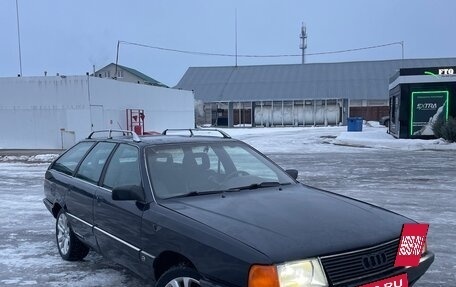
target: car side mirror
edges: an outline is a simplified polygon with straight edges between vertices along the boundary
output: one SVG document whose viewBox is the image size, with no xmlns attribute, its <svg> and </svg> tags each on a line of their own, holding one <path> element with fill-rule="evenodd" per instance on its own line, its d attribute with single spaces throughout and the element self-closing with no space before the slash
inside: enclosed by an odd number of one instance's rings
<svg viewBox="0 0 456 287">
<path fill-rule="evenodd" d="M 115 187 L 112 191 L 112 198 L 113 200 L 122 201 L 132 200 L 139 201 L 144 201 L 144 191 L 142 187 L 137 185 L 123 185 L 125 186 L 121 186 Z"/>
<path fill-rule="evenodd" d="M 298 170 L 294 169 L 289 169 L 285 171 L 287 172 L 286 173 L 292 177 L 292 178 L 296 180 L 298 176 Z"/>
</svg>

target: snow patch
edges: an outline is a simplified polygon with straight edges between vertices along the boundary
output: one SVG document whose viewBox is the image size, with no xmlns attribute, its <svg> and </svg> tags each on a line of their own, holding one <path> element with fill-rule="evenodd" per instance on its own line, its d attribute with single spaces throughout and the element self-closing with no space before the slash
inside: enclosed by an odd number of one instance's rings
<svg viewBox="0 0 456 287">
<path fill-rule="evenodd" d="M 38 155 L 34 155 L 30 156 L 26 155 L 14 155 L 0 156 L 0 161 L 3 162 L 19 162 L 17 161 L 24 162 L 51 162 L 60 155 L 56 154 L 40 154 Z"/>
<path fill-rule="evenodd" d="M 407 150 L 456 150 L 456 143 L 448 143 L 442 139 L 427 140 L 417 139 L 397 139 L 386 132 L 386 128 L 366 128 L 363 132 L 342 132 L 332 143 L 336 145 L 343 145 L 348 146 L 369 148 L 384 149 Z"/>
</svg>

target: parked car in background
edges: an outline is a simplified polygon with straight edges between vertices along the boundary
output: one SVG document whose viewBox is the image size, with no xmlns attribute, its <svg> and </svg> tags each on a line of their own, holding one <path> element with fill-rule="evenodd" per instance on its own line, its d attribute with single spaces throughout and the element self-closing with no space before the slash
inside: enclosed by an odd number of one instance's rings
<svg viewBox="0 0 456 287">
<path fill-rule="evenodd" d="M 284 170 L 255 149 L 216 130 L 188 130 L 188 135 L 166 130 L 163 135 L 142 137 L 130 132 L 131 136 L 112 137 L 113 131 L 107 131 L 107 136 L 94 138 L 98 133 L 94 133 L 65 152 L 49 166 L 44 180 L 45 205 L 56 219 L 56 236 L 57 248 L 62 258 L 70 261 L 83 259 L 91 249 L 128 268 L 147 280 L 155 281 L 158 287 L 189 287 L 194 286 L 219 287 L 358 286 L 399 274 L 408 274 L 409 287 L 422 276 L 434 260 L 434 254 L 425 248 L 422 252 L 420 265 L 416 267 L 393 267 L 403 224 L 415 222 L 408 218 L 373 205 L 327 191 L 314 188 L 298 182 L 296 170 Z"/>
</svg>

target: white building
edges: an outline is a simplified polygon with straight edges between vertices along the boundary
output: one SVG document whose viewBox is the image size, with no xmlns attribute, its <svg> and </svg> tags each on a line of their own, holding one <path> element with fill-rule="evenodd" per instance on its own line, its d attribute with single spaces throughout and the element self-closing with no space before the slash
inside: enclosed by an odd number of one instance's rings
<svg viewBox="0 0 456 287">
<path fill-rule="evenodd" d="M 142 109 L 145 115 L 143 123 L 145 131 L 161 131 L 167 128 L 194 128 L 194 99 L 193 92 L 189 91 L 123 82 L 113 80 L 87 76 L 55 76 L 51 77 L 32 77 L 0 78 L 0 149 L 56 149 L 67 148 L 76 142 L 88 136 L 91 131 L 103 129 L 127 129 L 127 109 Z"/>
</svg>

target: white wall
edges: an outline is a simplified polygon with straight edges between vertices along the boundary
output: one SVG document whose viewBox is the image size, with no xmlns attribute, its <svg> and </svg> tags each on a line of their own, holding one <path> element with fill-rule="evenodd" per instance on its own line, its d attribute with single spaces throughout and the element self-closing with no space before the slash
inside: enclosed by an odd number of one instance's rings
<svg viewBox="0 0 456 287">
<path fill-rule="evenodd" d="M 126 109 L 143 109 L 145 116 L 145 131 L 156 131 L 160 132 L 167 128 L 190 128 L 194 127 L 194 101 L 193 92 L 187 91 L 157 87 L 147 85 L 128 83 L 107 79 L 91 77 L 89 79 L 91 105 L 103 106 L 104 122 L 107 128 L 118 129 L 118 121 L 124 130 L 126 127 Z"/>
<path fill-rule="evenodd" d="M 61 130 L 70 128 L 79 131 L 84 130 L 85 125 L 90 127 L 89 121 L 84 112 L 87 107 L 88 97 L 87 77 L 25 77 L 21 78 L 0 78 L 0 148 L 21 149 L 44 148 L 62 148 Z M 77 120 L 71 119 L 71 114 L 77 114 Z"/>
<path fill-rule="evenodd" d="M 126 109 L 145 109 L 145 131 L 161 131 L 166 128 L 189 128 L 194 126 L 193 92 L 120 82 L 114 80 L 83 76 L 71 76 L 67 77 L 40 77 L 0 78 L 0 148 L 7 149 L 52 149 L 67 148 L 71 139 L 78 141 L 86 137 L 93 130 L 110 128 L 119 129 L 118 123 L 126 129 Z"/>
</svg>

